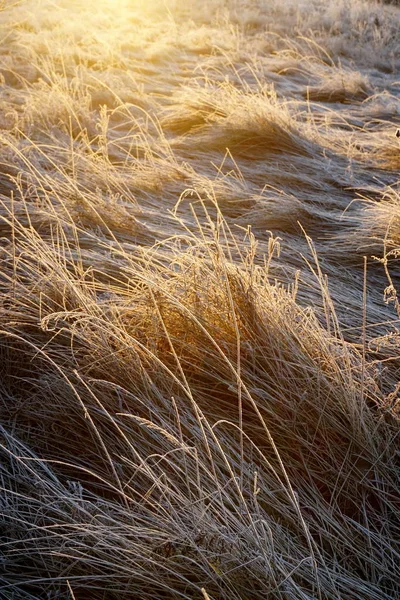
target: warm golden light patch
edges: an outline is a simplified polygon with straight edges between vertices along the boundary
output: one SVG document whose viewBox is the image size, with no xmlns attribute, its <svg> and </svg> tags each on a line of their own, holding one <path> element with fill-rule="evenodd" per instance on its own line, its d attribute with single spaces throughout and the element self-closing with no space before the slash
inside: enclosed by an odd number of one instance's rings
<svg viewBox="0 0 400 600">
<path fill-rule="evenodd" d="M 146 16 L 163 12 L 167 12 L 176 5 L 176 1 L 166 0 L 152 0 L 148 1 L 138 0 L 77 0 L 78 1 L 69 4 L 77 5 L 86 10 L 88 9 L 97 12 L 102 10 L 111 11 L 117 16 L 128 16 L 132 13 L 140 13 Z"/>
</svg>

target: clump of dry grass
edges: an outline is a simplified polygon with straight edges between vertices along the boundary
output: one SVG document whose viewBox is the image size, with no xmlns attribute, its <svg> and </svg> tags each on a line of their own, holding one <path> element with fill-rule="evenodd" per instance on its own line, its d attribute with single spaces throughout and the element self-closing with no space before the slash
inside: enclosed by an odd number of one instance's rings
<svg viewBox="0 0 400 600">
<path fill-rule="evenodd" d="M 352 346 L 341 340 L 330 298 L 325 296 L 327 329 L 322 328 L 311 311 L 297 306 L 294 293 L 270 282 L 268 268 L 254 265 L 255 239 L 240 247 L 241 258 L 233 264 L 224 239 L 229 235 L 223 220 L 206 242 L 210 220 L 197 234 L 168 245 L 169 264 L 162 263 L 160 253 L 136 258 L 116 253 L 124 263 L 119 276 L 104 284 L 108 274 L 59 264 L 60 246 L 47 243 L 30 228 L 17 228 L 20 248 L 15 275 L 9 274 L 8 304 L 3 309 L 3 388 L 8 401 L 3 407 L 5 422 L 18 422 L 19 441 L 3 431 L 5 491 L 11 502 L 2 512 L 14 540 L 5 549 L 7 589 L 34 594 L 36 590 L 74 590 L 75 597 L 97 597 L 96 589 L 107 589 L 111 597 L 146 592 L 148 597 L 201 597 L 202 587 L 212 597 L 286 597 L 320 593 L 325 597 L 361 598 L 366 588 L 371 597 L 396 597 L 395 576 L 389 561 L 396 560 L 396 411 L 390 412 L 376 382 L 373 369 Z M 270 257 L 277 251 L 276 241 L 271 240 Z"/>
<path fill-rule="evenodd" d="M 367 78 L 360 73 L 354 72 L 342 72 L 338 71 L 329 76 L 318 85 L 309 87 L 307 90 L 306 96 L 312 101 L 323 102 L 353 102 L 356 100 L 362 100 L 368 97 L 369 85 Z"/>
<path fill-rule="evenodd" d="M 265 93 L 245 94 L 238 92 L 232 86 L 226 85 L 216 90 L 206 91 L 204 100 L 199 98 L 199 107 L 194 107 L 198 117 L 196 121 L 196 136 L 190 138 L 191 148 L 196 141 L 201 149 L 223 151 L 228 147 L 238 156 L 255 157 L 271 153 L 282 153 L 286 155 L 302 155 L 309 156 L 314 150 L 313 144 L 298 132 L 289 112 L 283 104 L 278 102 L 273 92 L 265 89 Z M 182 124 L 182 117 L 179 113 L 175 118 Z M 203 128 L 200 119 L 204 122 Z"/>
<path fill-rule="evenodd" d="M 397 120 L 397 87 L 393 72 L 400 57 L 392 34 L 400 19 L 397 8 L 359 2 L 256 2 L 212 0 L 201 6 L 180 2 L 121 2 L 120 13 L 110 0 L 93 3 L 26 1 L 0 14 L 3 98 L 0 110 L 0 390 L 0 514 L 0 596 L 12 599 L 160 599 L 395 600 L 400 596 L 399 557 L 399 296 L 395 277 L 399 255 L 399 205 L 396 137 L 386 119 Z"/>
</svg>

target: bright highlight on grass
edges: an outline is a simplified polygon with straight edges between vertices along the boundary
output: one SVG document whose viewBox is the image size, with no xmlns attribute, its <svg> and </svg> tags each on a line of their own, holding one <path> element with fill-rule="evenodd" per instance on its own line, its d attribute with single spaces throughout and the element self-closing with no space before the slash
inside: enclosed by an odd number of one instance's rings
<svg viewBox="0 0 400 600">
<path fill-rule="evenodd" d="M 400 599 L 399 472 L 399 404 L 400 308 L 397 281 L 400 240 L 400 158 L 399 7 L 367 0 L 288 0 L 123 1 L 25 0 L 4 5 L 0 15 L 0 486 L 0 599 L 11 600 L 394 600 Z"/>
</svg>

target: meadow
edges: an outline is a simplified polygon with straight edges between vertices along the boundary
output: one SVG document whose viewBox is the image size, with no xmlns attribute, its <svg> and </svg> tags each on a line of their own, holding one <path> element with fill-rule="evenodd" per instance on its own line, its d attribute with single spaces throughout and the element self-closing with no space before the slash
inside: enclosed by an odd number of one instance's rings
<svg viewBox="0 0 400 600">
<path fill-rule="evenodd" d="M 397 2 L 353 0 L 2 0 L 0 10 L 0 600 L 399 600 L 400 590 L 400 135 L 400 8 Z"/>
</svg>

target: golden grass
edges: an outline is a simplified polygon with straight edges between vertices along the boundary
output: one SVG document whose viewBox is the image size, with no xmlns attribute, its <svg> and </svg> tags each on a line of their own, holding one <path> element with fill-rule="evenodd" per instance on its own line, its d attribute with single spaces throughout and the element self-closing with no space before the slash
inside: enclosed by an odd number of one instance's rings
<svg viewBox="0 0 400 600">
<path fill-rule="evenodd" d="M 400 242 L 399 141 L 395 134 L 399 120 L 399 8 L 375 2 L 207 0 L 204 4 L 172 0 L 144 4 L 138 0 L 83 2 L 75 0 L 26 0 L 1 6 L 0 199 L 0 413 L 0 598 L 32 600 L 54 598 L 77 600 L 165 599 L 396 600 L 400 595 L 399 546 L 399 303 L 397 279 Z"/>
</svg>

